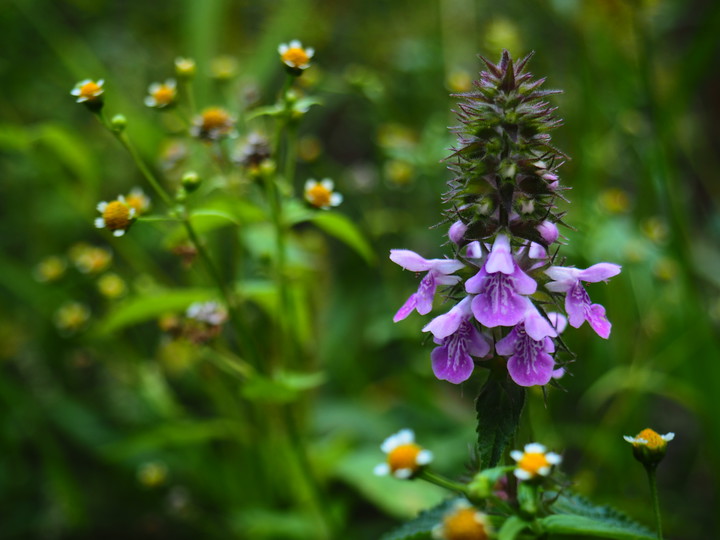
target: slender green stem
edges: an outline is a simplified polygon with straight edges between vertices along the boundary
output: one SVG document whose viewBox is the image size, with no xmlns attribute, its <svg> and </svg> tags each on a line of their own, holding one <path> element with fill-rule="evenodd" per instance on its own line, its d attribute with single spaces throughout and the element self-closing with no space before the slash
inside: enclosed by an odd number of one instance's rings
<svg viewBox="0 0 720 540">
<path fill-rule="evenodd" d="M 100 121 L 115 137 L 129 153 L 138 168 L 155 192 L 163 201 L 168 207 L 172 208 L 174 203 L 171 197 L 164 189 L 147 166 L 131 142 L 125 130 L 120 131 L 113 129 L 102 111 L 97 115 Z"/>
<path fill-rule="evenodd" d="M 442 488 L 468 495 L 468 490 L 467 486 L 441 476 L 426 469 L 422 469 L 417 477 Z"/>
<path fill-rule="evenodd" d="M 653 467 L 646 467 L 653 506 L 655 515 L 656 523 L 657 536 L 659 540 L 663 539 L 661 514 L 656 479 L 656 469 Z"/>
<path fill-rule="evenodd" d="M 332 515 L 329 501 L 315 474 L 311 463 L 308 456 L 307 450 L 301 436 L 294 413 L 296 407 L 289 405 L 282 405 L 284 423 L 290 442 L 291 449 L 294 455 L 311 495 L 313 503 L 319 516 L 325 525 L 328 538 L 332 538 L 335 527 L 335 521 Z"/>
</svg>

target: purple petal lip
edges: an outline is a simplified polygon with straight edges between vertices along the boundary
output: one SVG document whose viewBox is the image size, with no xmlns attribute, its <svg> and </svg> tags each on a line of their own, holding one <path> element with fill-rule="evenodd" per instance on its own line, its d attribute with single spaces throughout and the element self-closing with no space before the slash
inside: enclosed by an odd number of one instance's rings
<svg viewBox="0 0 720 540">
<path fill-rule="evenodd" d="M 487 273 L 492 274 L 498 272 L 505 274 L 512 274 L 515 268 L 515 263 L 512 255 L 510 243 L 508 237 L 503 234 L 498 234 L 493 244 L 492 248 L 485 265 L 485 269 Z"/>
<path fill-rule="evenodd" d="M 621 271 L 621 266 L 613 263 L 599 263 L 579 272 L 579 276 L 578 276 L 581 281 L 590 282 L 595 282 L 604 281 L 619 274 Z"/>
</svg>

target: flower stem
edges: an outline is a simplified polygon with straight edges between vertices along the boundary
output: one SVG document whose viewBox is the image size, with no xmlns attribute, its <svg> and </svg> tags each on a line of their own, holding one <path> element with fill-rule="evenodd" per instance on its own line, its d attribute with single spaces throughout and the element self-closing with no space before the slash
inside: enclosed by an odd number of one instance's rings
<svg viewBox="0 0 720 540">
<path fill-rule="evenodd" d="M 655 516 L 656 522 L 657 537 L 659 540 L 663 540 L 661 514 L 656 479 L 656 467 L 645 467 L 647 472 Z"/>
<path fill-rule="evenodd" d="M 467 486 L 448 479 L 426 469 L 422 469 L 417 477 L 431 483 L 448 490 L 461 493 L 467 495 L 468 493 Z"/>
</svg>

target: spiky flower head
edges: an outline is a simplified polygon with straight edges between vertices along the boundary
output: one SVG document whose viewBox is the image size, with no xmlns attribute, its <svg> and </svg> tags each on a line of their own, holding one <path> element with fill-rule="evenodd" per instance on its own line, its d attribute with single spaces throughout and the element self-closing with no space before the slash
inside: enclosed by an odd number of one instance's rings
<svg viewBox="0 0 720 540">
<path fill-rule="evenodd" d="M 546 97 L 560 91 L 540 89 L 546 79 L 533 79 L 532 74 L 524 71 L 531 54 L 515 63 L 505 50 L 498 65 L 483 58 L 487 68 L 474 83 L 475 91 L 455 95 L 462 98 L 456 112 L 460 123 L 454 130 L 459 138 L 451 156 L 452 164 L 449 168 L 455 175 L 445 196 L 452 222 L 461 221 L 467 228 L 466 239 L 487 238 L 501 229 L 508 229 L 513 235 L 546 245 L 546 241 L 537 229 L 544 221 L 557 222 L 562 217 L 556 213 L 554 203 L 559 194 L 557 170 L 562 164 L 566 156 L 551 145 L 549 131 L 561 125 L 561 120 L 554 115 L 555 108 L 546 101 Z"/>
<path fill-rule="evenodd" d="M 396 322 L 407 317 L 414 308 L 422 315 L 429 313 L 439 284 L 448 286 L 439 293 L 456 304 L 423 328 L 432 333 L 437 346 L 431 354 L 433 370 L 438 377 L 457 384 L 469 379 L 476 363 L 491 354 L 506 360 L 509 376 L 520 386 L 544 385 L 565 373 L 562 362 L 558 365 L 556 350 L 568 351 L 558 336 L 565 324 L 578 328 L 586 322 L 601 338 L 609 338 L 611 327 L 603 306 L 593 303 L 583 284 L 605 281 L 621 272 L 620 265 L 602 262 L 585 269 L 555 265 L 557 249 L 549 249 L 559 242 L 563 215 L 556 206 L 563 193 L 558 172 L 566 157 L 551 144 L 550 132 L 562 123 L 546 98 L 560 91 L 542 89 L 545 79 L 535 79 L 525 69 L 531 54 L 515 63 L 506 50 L 497 65 L 483 58 L 487 69 L 481 72 L 472 91 L 455 95 L 461 99 L 456 112 L 459 123 L 453 130 L 459 137 L 448 159 L 453 176 L 443 197 L 452 257 L 444 259 L 426 259 L 408 250 L 391 250 L 390 259 L 408 269 L 397 257 L 397 253 L 410 253 L 421 261 L 443 261 L 452 265 L 452 277 L 437 282 L 437 270 L 424 277 L 419 289 L 394 316 Z M 547 302 L 537 303 L 541 291 L 552 300 L 559 313 L 547 311 Z M 566 316 L 559 312 L 563 304 Z"/>
</svg>

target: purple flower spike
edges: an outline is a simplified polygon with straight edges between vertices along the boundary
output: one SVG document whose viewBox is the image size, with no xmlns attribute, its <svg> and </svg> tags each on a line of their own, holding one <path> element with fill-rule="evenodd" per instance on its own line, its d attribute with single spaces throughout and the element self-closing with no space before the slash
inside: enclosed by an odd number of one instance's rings
<svg viewBox="0 0 720 540">
<path fill-rule="evenodd" d="M 546 288 L 553 292 L 566 292 L 565 307 L 570 325 L 578 329 L 586 320 L 600 337 L 608 339 L 611 329 L 611 325 L 605 314 L 605 308 L 599 304 L 592 304 L 589 295 L 580 282 L 595 282 L 604 281 L 620 273 L 621 266 L 610 263 L 600 263 L 583 270 L 575 268 L 554 266 L 549 268 L 544 272 L 553 280 L 546 284 Z"/>
<path fill-rule="evenodd" d="M 525 320 L 514 327 L 508 335 L 496 343 L 496 352 L 500 355 L 509 357 L 507 364 L 508 372 L 515 383 L 521 386 L 545 385 L 552 379 L 556 371 L 554 359 L 551 355 L 555 350 L 551 337 L 556 337 L 559 326 L 553 323 L 553 317 L 550 322 L 538 313 L 532 302 L 528 298 L 526 306 L 527 308 Z"/>
<path fill-rule="evenodd" d="M 449 275 L 463 267 L 463 263 L 453 259 L 425 259 L 411 250 L 391 250 L 390 255 L 391 260 L 405 269 L 416 272 L 428 272 L 421 281 L 417 292 L 413 293 L 393 317 L 393 321 L 397 322 L 404 319 L 414 310 L 423 315 L 431 312 L 433 299 L 438 285 L 450 285 L 459 282 L 461 277 Z"/>
<path fill-rule="evenodd" d="M 478 322 L 487 327 L 506 326 L 513 326 L 519 323 L 524 318 L 527 305 L 525 295 L 533 294 L 536 290 L 537 286 L 536 282 L 521 270 L 513 258 L 508 237 L 500 233 L 496 239 L 484 265 L 476 275 L 466 281 L 466 291 L 476 295 L 472 302 L 472 311 Z"/>
<path fill-rule="evenodd" d="M 433 332 L 435 343 L 439 345 L 432 351 L 431 356 L 433 372 L 438 379 L 448 381 L 454 384 L 458 384 L 468 379 L 472 373 L 474 366 L 473 357 L 483 357 L 487 355 L 491 347 L 485 338 L 475 327 L 471 321 L 472 313 L 470 307 L 471 297 L 466 297 L 446 314 L 437 317 L 426 326 L 423 331 Z"/>
</svg>

